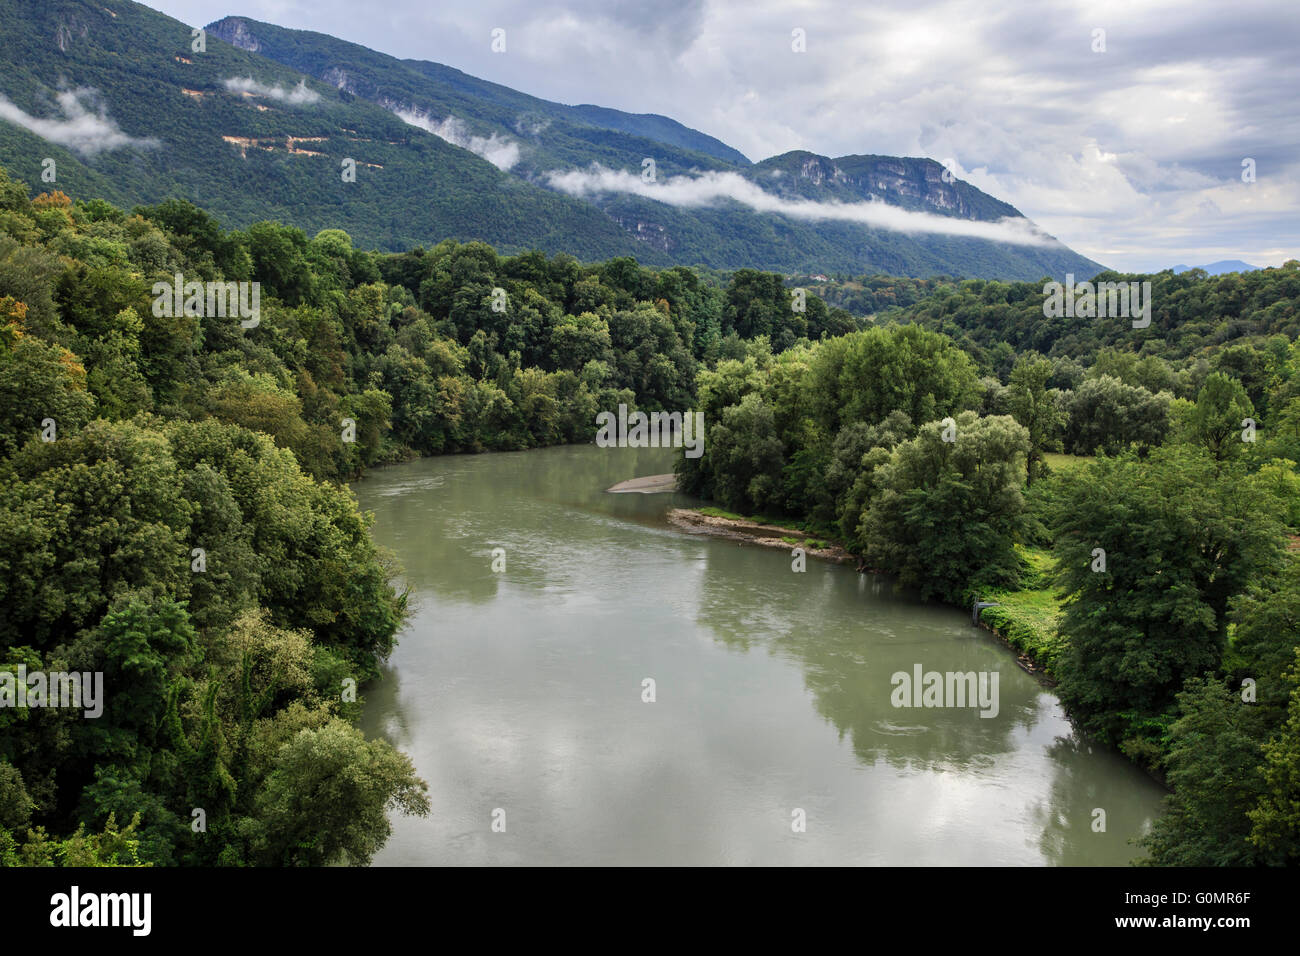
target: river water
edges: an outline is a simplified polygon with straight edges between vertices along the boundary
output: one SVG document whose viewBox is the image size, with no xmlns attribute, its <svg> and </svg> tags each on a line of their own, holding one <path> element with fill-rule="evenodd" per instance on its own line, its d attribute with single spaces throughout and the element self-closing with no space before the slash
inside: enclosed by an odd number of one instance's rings
<svg viewBox="0 0 1300 956">
<path fill-rule="evenodd" d="M 676 531 L 664 521 L 667 508 L 699 503 L 680 495 L 607 494 L 604 489 L 626 478 L 671 471 L 672 451 L 574 446 L 516 453 L 432 458 L 374 471 L 353 487 L 364 509 L 375 513 L 374 538 L 398 555 L 415 607 L 382 680 L 368 685 L 361 727 L 408 752 L 428 786 L 433 810 L 426 818 L 393 817 L 393 832 L 376 865 L 654 864 L 1118 865 L 1141 854 L 1131 841 L 1151 824 L 1164 791 L 1120 756 L 1084 742 L 1074 733 L 1054 695 L 1016 665 L 1014 655 L 958 609 L 920 602 L 887 579 L 811 558 L 798 574 L 787 552 Z M 928 671 L 997 674 L 997 716 L 969 707 L 895 707 L 894 673 Z"/>
</svg>

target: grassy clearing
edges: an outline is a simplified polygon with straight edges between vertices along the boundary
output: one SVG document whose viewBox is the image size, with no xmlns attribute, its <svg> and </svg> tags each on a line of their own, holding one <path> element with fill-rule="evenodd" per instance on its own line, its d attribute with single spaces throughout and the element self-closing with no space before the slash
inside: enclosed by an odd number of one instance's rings
<svg viewBox="0 0 1300 956">
<path fill-rule="evenodd" d="M 1076 468 L 1081 467 L 1094 460 L 1092 457 L 1058 453 L 1044 452 L 1042 457 L 1051 470 L 1057 472 L 1067 471 Z"/>
<path fill-rule="evenodd" d="M 715 507 L 708 506 L 695 509 L 699 513 L 711 517 L 721 518 L 731 520 L 749 520 L 738 514 Z"/>
<path fill-rule="evenodd" d="M 1025 569 L 1023 577 L 1024 587 L 1015 591 L 993 591 L 984 595 L 984 599 L 998 602 L 999 606 L 983 609 L 980 621 L 991 627 L 1015 648 L 1028 656 L 1050 676 L 1065 649 L 1065 638 L 1059 633 L 1060 605 L 1059 598 L 1049 582 L 1050 554 L 1042 549 L 1021 549 L 1022 563 Z"/>
</svg>

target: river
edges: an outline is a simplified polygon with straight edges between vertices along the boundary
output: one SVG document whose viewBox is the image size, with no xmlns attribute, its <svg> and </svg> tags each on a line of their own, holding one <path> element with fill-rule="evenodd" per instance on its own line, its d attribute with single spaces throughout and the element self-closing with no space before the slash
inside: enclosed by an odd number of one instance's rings
<svg viewBox="0 0 1300 956">
<path fill-rule="evenodd" d="M 433 811 L 425 818 L 398 817 L 375 865 L 664 864 L 1120 865 L 1141 854 L 1131 841 L 1151 825 L 1164 790 L 1122 757 L 1079 739 L 1053 694 L 1018 667 L 1012 653 L 961 611 L 897 592 L 891 579 L 812 559 L 799 574 L 787 552 L 676 531 L 663 518 L 668 507 L 699 504 L 681 495 L 607 494 L 604 489 L 624 479 L 671 470 L 672 451 L 571 446 L 515 453 L 431 458 L 373 471 L 353 487 L 363 508 L 375 514 L 374 538 L 397 555 L 411 589 L 413 613 L 381 680 L 368 685 L 361 728 L 407 752 L 428 784 Z M 892 674 L 926 671 L 997 674 L 997 714 L 968 707 L 896 707 Z"/>
</svg>

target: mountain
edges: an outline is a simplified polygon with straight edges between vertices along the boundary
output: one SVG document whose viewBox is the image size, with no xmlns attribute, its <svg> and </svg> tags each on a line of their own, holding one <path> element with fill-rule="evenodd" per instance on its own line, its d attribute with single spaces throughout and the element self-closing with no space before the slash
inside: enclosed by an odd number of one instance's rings
<svg viewBox="0 0 1300 956">
<path fill-rule="evenodd" d="M 1194 268 L 1198 268 L 1213 276 L 1233 272 L 1242 272 L 1257 271 L 1260 267 L 1253 266 L 1240 260 L 1221 260 L 1206 265 L 1191 267 L 1182 264 L 1173 266 L 1172 270 L 1176 275 Z"/>
<path fill-rule="evenodd" d="M 229 16 L 208 26 L 204 51 L 192 50 L 191 27 L 129 0 L 0 0 L 0 53 L 12 67 L 0 79 L 0 164 L 38 189 L 57 188 L 76 198 L 103 197 L 120 205 L 152 204 L 170 197 L 189 198 L 235 228 L 275 218 L 313 233 L 342 227 L 359 245 L 398 250 L 447 239 L 482 239 L 508 253 L 532 247 L 591 260 L 631 254 L 647 265 L 681 264 L 794 272 L 860 272 L 1036 279 L 1046 275 L 1094 275 L 1101 266 L 1042 236 L 1033 245 L 1004 240 L 1029 234 L 1033 225 L 1011 206 L 947 175 L 934 160 L 865 155 L 831 158 L 797 150 L 756 163 L 718 139 L 662 116 L 543 100 L 436 63 L 399 59 L 332 37 Z M 347 159 L 356 161 L 355 182 L 344 182 L 340 170 Z M 41 180 L 49 158 L 56 162 L 55 183 Z M 653 184 L 644 182 L 645 160 L 653 160 Z"/>
</svg>

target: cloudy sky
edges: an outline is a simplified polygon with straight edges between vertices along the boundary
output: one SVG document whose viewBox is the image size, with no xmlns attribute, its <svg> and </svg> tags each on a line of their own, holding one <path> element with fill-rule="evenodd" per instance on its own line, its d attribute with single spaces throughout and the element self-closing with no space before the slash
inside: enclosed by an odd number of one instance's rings
<svg viewBox="0 0 1300 956">
<path fill-rule="evenodd" d="M 1010 203 L 1069 246 L 1109 266 L 1136 271 L 1238 258 L 1263 267 L 1300 257 L 1300 9 L 1293 0 L 1169 0 L 1012 0 L 1008 2 L 903 0 L 780 2 L 769 0 L 475 0 L 471 3 L 411 0 L 147 0 L 148 4 L 194 26 L 236 15 L 334 35 L 396 56 L 433 60 L 547 99 L 663 114 L 717 137 L 756 160 L 797 148 L 833 156 L 868 153 L 954 159 L 960 177 Z M 506 53 L 489 49 L 494 28 L 506 30 Z M 806 51 L 792 50 L 795 29 L 805 31 Z M 1243 160 L 1253 160 L 1254 182 L 1243 182 Z"/>
</svg>

